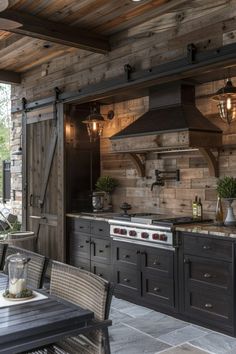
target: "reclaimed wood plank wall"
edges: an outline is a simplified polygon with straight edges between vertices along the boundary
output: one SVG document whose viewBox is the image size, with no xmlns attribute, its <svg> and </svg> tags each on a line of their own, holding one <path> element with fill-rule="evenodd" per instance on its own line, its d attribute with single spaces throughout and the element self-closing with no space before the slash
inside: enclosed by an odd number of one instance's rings
<svg viewBox="0 0 236 354">
<path fill-rule="evenodd" d="M 119 186 L 115 191 L 113 195 L 113 203 L 115 211 L 119 211 L 119 206 L 125 201 L 131 204 L 134 211 L 141 211 L 168 213 L 174 213 L 180 215 L 191 215 L 192 209 L 192 202 L 196 195 L 201 198 L 205 217 L 214 217 L 217 196 L 216 189 L 217 178 L 209 176 L 209 172 L 207 164 L 203 157 L 198 151 L 166 154 L 148 153 L 146 157 L 146 177 L 140 177 L 133 163 L 126 154 L 112 154 L 109 138 L 111 136 L 131 123 L 145 112 L 148 108 L 148 97 L 143 98 L 102 107 L 102 112 L 105 116 L 109 110 L 113 109 L 115 113 L 115 117 L 112 121 L 107 123 L 101 142 L 101 158 L 102 174 L 112 176 L 118 180 Z M 223 85 L 223 81 L 219 81 L 198 86 L 196 92 L 197 99 L 195 104 L 206 117 L 223 130 L 224 134 L 223 140 L 226 144 L 229 140 L 235 139 L 236 129 L 236 121 L 229 126 L 220 120 L 218 114 L 216 104 L 209 96 L 214 93 L 217 89 Z M 226 176 L 232 176 L 236 177 L 236 149 L 232 147 L 221 149 L 219 153 L 219 163 L 220 177 Z M 171 170 L 180 169 L 180 182 L 170 181 L 166 182 L 164 187 L 155 187 L 151 192 L 151 185 L 155 180 L 155 169 L 166 170 Z M 236 79 L 233 80 L 236 85 Z"/>
</svg>

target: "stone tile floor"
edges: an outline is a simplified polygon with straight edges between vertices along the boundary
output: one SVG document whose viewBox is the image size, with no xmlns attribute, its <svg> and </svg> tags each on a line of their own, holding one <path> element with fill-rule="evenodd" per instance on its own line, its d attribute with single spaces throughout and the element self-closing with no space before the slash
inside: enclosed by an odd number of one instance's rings
<svg viewBox="0 0 236 354">
<path fill-rule="evenodd" d="M 160 313 L 128 302 L 117 298 L 113 297 L 110 317 L 113 322 L 113 326 L 109 329 L 110 336 L 111 354 L 155 354 L 159 353 L 170 354 L 202 354 L 206 353 L 217 354 L 236 354 L 236 339 L 205 328 L 188 323 Z"/>
</svg>

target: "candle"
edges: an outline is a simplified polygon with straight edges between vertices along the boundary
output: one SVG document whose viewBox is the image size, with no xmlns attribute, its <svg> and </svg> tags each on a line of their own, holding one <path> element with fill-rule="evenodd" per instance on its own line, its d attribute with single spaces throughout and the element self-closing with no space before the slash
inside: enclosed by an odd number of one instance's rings
<svg viewBox="0 0 236 354">
<path fill-rule="evenodd" d="M 13 295 L 16 295 L 22 292 L 22 291 L 26 289 L 26 280 L 24 279 L 18 279 L 14 278 L 10 281 L 9 286 L 9 293 Z"/>
</svg>

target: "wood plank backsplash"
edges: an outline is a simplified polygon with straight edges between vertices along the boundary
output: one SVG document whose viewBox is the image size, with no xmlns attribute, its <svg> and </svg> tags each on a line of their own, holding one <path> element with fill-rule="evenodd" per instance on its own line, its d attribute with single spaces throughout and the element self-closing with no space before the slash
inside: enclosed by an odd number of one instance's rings
<svg viewBox="0 0 236 354">
<path fill-rule="evenodd" d="M 109 110 L 113 109 L 115 113 L 115 117 L 111 122 L 107 122 L 101 141 L 101 167 L 103 175 L 109 175 L 115 178 L 119 181 L 119 186 L 115 191 L 112 197 L 115 211 L 119 211 L 120 204 L 125 201 L 131 204 L 134 211 L 140 211 L 168 213 L 172 213 L 180 215 L 191 215 L 192 211 L 192 201 L 196 195 L 202 199 L 204 215 L 206 217 L 214 217 L 217 196 L 216 189 L 217 178 L 209 176 L 207 164 L 198 151 L 164 154 L 148 153 L 146 157 L 146 178 L 139 177 L 134 165 L 126 154 L 112 154 L 109 138 L 111 136 L 135 120 L 148 110 L 149 102 L 148 97 L 143 98 L 102 107 L 102 112 L 105 116 Z M 207 84 L 197 87 L 197 106 L 206 117 L 211 120 L 224 131 L 224 142 L 227 143 L 228 139 L 235 142 L 236 122 L 229 127 L 223 122 L 218 117 L 216 104 L 209 97 L 210 94 L 216 91 L 219 82 Z M 230 175 L 236 177 L 236 148 L 223 148 L 220 152 L 215 151 L 214 153 L 219 155 L 219 162 L 220 176 Z M 151 185 L 155 180 L 155 169 L 168 170 L 180 169 L 180 182 L 170 181 L 166 182 L 164 187 L 155 187 L 151 192 Z"/>
</svg>

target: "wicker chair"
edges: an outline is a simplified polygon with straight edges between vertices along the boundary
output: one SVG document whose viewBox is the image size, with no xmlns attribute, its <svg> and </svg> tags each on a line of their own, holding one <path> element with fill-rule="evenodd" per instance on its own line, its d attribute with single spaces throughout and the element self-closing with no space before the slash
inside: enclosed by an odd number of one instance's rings
<svg viewBox="0 0 236 354">
<path fill-rule="evenodd" d="M 7 244 L 4 244 L 0 243 L 0 270 L 2 270 L 4 262 L 6 249 L 7 248 Z"/>
<path fill-rule="evenodd" d="M 31 259 L 28 265 L 28 274 L 27 281 L 29 286 L 36 289 L 42 287 L 43 278 L 46 266 L 46 257 L 45 257 L 41 255 L 18 247 L 8 246 L 6 252 L 6 258 L 12 254 L 21 253 L 25 255 Z M 5 262 L 3 271 L 6 275 L 8 273 L 7 264 L 6 260 Z"/>
<path fill-rule="evenodd" d="M 57 262 L 53 262 L 52 266 L 50 292 L 53 295 L 55 295 L 94 312 L 95 320 L 102 321 L 107 320 L 109 315 L 111 301 L 113 290 L 113 285 L 101 278 L 93 274 L 65 264 Z M 75 337 L 70 337 L 46 348 L 42 348 L 29 353 L 40 354 L 110 354 L 109 336 L 107 326 L 105 330 L 97 329 L 90 332 L 86 332 Z"/>
</svg>

